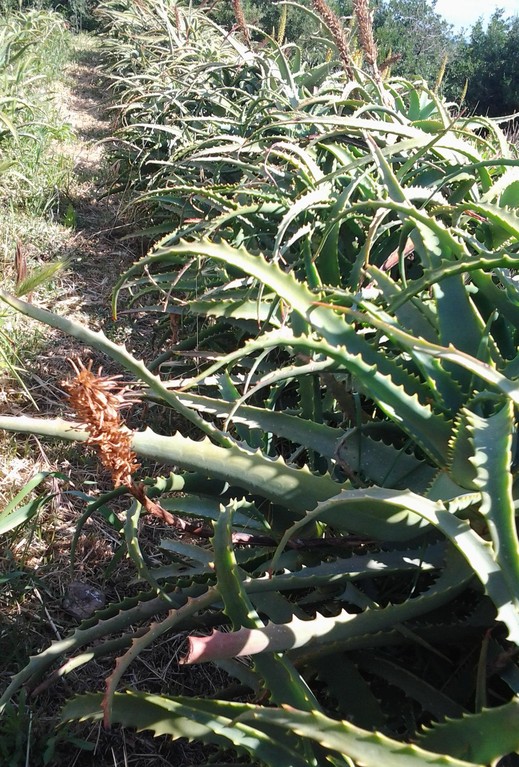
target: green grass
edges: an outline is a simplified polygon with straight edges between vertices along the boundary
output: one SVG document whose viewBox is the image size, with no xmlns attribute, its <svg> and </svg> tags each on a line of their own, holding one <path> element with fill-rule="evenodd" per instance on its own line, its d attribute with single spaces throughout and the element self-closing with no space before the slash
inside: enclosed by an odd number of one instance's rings
<svg viewBox="0 0 519 767">
<path fill-rule="evenodd" d="M 70 127 L 63 121 L 56 104 L 53 89 L 61 77 L 66 63 L 70 59 L 71 35 L 58 14 L 47 12 L 29 11 L 23 14 L 15 14 L 0 21 L 0 95 L 13 100 L 8 117 L 17 132 L 6 136 L 0 142 L 0 157 L 7 167 L 2 176 L 2 190 L 0 198 L 3 205 L 40 215 L 52 211 L 58 201 L 58 191 L 66 186 L 72 170 L 72 163 L 60 150 L 61 145 L 72 138 Z"/>
<path fill-rule="evenodd" d="M 72 35 L 57 13 L 30 10 L 23 13 L 11 13 L 0 18 L 0 96 L 3 100 L 3 114 L 12 128 L 0 136 L 0 204 L 0 267 L 5 288 L 14 293 L 25 274 L 30 278 L 46 276 L 33 286 L 36 295 L 50 301 L 63 291 L 60 279 L 50 265 L 61 260 L 71 252 L 71 230 L 59 222 L 64 216 L 62 199 L 72 180 L 73 161 L 66 146 L 74 139 L 69 125 L 63 122 L 56 96 L 62 86 L 64 71 L 72 53 Z M 22 410 L 36 405 L 24 382 L 25 376 L 21 361 L 27 366 L 48 339 L 38 326 L 20 323 L 12 313 L 2 309 L 0 316 L 0 395 L 2 406 Z M 29 476 L 24 469 L 24 445 L 3 433 L 0 442 L 0 496 L 5 503 Z"/>
<path fill-rule="evenodd" d="M 0 190 L 0 263 L 6 288 L 14 290 L 26 273 L 30 275 L 70 252 L 71 230 L 65 226 L 68 190 L 72 181 L 73 157 L 69 149 L 74 137 L 70 125 L 63 121 L 58 98 L 64 80 L 66 65 L 71 60 L 73 37 L 59 14 L 47 11 L 28 10 L 23 13 L 12 13 L 0 18 L 0 96 L 9 100 L 9 123 L 13 129 L 0 137 L 0 163 L 2 168 Z M 3 312 L 0 318 L 0 369 L 5 372 L 4 387 L 9 387 L 9 378 L 16 378 L 17 361 L 24 349 L 35 349 L 39 344 L 38 331 L 34 328 L 28 333 Z M 43 281 L 47 297 L 61 288 L 50 273 Z"/>
</svg>

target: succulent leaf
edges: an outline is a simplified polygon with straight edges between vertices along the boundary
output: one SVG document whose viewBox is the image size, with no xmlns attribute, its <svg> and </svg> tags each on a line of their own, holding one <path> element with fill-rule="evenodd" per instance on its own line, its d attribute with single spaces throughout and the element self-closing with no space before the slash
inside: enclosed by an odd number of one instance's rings
<svg viewBox="0 0 519 767">
<path fill-rule="evenodd" d="M 516 725 L 519 708 L 519 701 L 515 699 L 508 704 L 492 709 L 485 710 L 479 714 L 465 715 L 460 719 L 453 719 L 441 724 L 436 725 L 419 736 L 418 741 L 421 747 L 431 750 L 438 750 L 453 757 L 483 764 L 495 765 L 500 758 L 519 749 L 519 736 Z"/>
</svg>

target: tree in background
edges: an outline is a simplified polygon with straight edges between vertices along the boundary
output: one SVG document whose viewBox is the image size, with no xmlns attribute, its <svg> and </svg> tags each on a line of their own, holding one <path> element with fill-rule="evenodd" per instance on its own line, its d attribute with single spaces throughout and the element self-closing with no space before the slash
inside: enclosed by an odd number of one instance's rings
<svg viewBox="0 0 519 767">
<path fill-rule="evenodd" d="M 446 88 L 449 95 L 459 94 L 467 81 L 466 104 L 471 111 L 492 116 L 503 116 L 519 112 L 519 16 L 505 18 L 503 10 L 498 10 L 493 14 L 485 30 L 481 19 L 473 26 L 468 41 L 460 41 L 456 57 L 449 69 L 446 81 Z"/>
<path fill-rule="evenodd" d="M 376 0 L 372 3 L 374 10 L 374 33 L 382 55 L 399 55 L 399 59 L 392 67 L 392 74 L 411 79 L 421 77 L 434 84 L 444 59 L 453 55 L 459 40 L 455 35 L 452 26 L 439 14 L 435 10 L 436 0 Z"/>
</svg>

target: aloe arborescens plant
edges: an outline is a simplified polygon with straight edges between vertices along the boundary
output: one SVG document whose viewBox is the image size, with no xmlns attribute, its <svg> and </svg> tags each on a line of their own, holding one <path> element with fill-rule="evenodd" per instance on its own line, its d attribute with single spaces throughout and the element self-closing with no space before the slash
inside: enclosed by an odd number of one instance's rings
<svg viewBox="0 0 519 767">
<path fill-rule="evenodd" d="M 75 699 L 65 709 L 64 718 L 95 717 L 234 748 L 266 764 L 463 765 L 487 765 L 519 747 L 515 725 L 519 676 L 513 656 L 519 640 L 519 562 L 515 515 L 517 492 L 515 455 L 519 324 L 516 280 L 518 226 L 516 182 L 506 169 L 519 163 L 497 130 L 474 118 L 452 125 L 447 107 L 423 85 L 372 82 L 359 73 L 358 80 L 338 83 L 349 92 L 340 99 L 335 75 L 313 99 L 273 105 L 260 125 L 234 123 L 247 136 L 203 137 L 176 156 L 174 172 L 157 194 L 158 203 L 175 211 L 189 189 L 188 215 L 119 280 L 113 306 L 129 290 L 129 307 L 175 315 L 197 331 L 160 350 L 148 368 L 102 334 L 3 294 L 9 306 L 73 335 L 116 360 L 134 377 L 141 396 L 181 414 L 205 436 L 196 442 L 180 433 L 126 432 L 117 417 L 122 395 L 111 378 L 91 380 L 92 371 L 76 371 L 101 393 L 95 440 L 103 445 L 106 423 L 125 435 L 126 466 L 136 467 L 133 452 L 174 466 L 174 473 L 135 484 L 130 471 L 119 476 L 130 501 L 121 540 L 147 589 L 135 598 L 112 605 L 34 658 L 14 678 L 4 702 L 22 686 L 45 685 L 96 657 L 121 651 L 105 691 Z M 254 702 L 219 700 L 115 692 L 127 668 L 136 655 L 173 630 L 188 634 L 183 662 L 217 662 L 246 689 Z M 137 521 L 150 502 L 166 513 L 210 530 L 212 547 L 168 535 L 161 543 L 164 561 L 151 567 L 141 556 Z M 83 440 L 88 436 L 74 424 L 58 420 L 1 417 L 0 427 Z M 185 350 L 207 353 L 211 361 L 195 371 L 180 353 Z M 93 499 L 87 514 L 110 500 Z M 198 205 L 208 219 L 192 222 Z M 258 106 L 250 103 L 244 112 L 249 120 Z M 264 83 L 276 79 L 267 68 Z"/>
</svg>

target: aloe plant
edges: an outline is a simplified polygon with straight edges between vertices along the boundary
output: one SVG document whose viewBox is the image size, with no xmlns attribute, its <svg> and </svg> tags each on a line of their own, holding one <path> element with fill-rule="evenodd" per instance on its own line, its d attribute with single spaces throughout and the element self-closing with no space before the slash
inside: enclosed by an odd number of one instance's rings
<svg viewBox="0 0 519 767">
<path fill-rule="evenodd" d="M 192 34 L 193 46 L 171 68 L 171 81 L 182 95 L 171 108 L 183 125 L 136 120 L 131 150 L 144 153 L 132 188 L 150 187 L 145 200 L 167 235 L 122 276 L 114 292 L 114 309 L 146 311 L 181 320 L 187 333 L 178 341 L 164 335 L 155 357 L 144 364 L 101 333 L 3 293 L 0 297 L 12 308 L 71 335 L 119 363 L 146 399 L 180 415 L 199 438 L 144 429 L 130 433 L 131 451 L 175 468 L 169 476 L 133 478 L 103 498 L 90 501 L 79 525 L 117 496 L 129 496 L 118 552 L 129 554 L 145 589 L 137 597 L 111 605 L 29 661 L 2 696 L 2 706 L 24 685 L 39 691 L 94 658 L 121 652 L 103 693 L 77 698 L 66 707 L 63 718 L 102 718 L 177 738 L 187 735 L 250 756 L 265 764 L 489 764 L 518 747 L 513 721 L 519 685 L 515 654 L 519 638 L 519 562 L 516 526 L 516 411 L 519 400 L 517 281 L 517 158 L 498 130 L 482 118 L 452 120 L 448 106 L 425 86 L 401 81 L 376 82 L 359 72 L 352 81 L 321 68 L 313 79 L 273 41 L 265 52 L 246 51 L 230 36 L 218 62 L 200 58 L 213 44 L 202 17 L 140 4 L 134 11 L 105 6 L 118 37 L 111 52 L 126 119 L 150 106 L 140 99 L 159 72 L 157 59 Z M 254 702 L 216 700 L 115 692 L 128 667 L 138 654 L 172 631 L 186 635 L 181 663 L 216 662 L 254 697 Z M 71 420 L 0 416 L 0 427 L 77 441 L 96 441 Z M 142 513 L 160 514 L 173 528 L 159 545 L 166 560 L 159 568 L 146 563 L 139 548 L 138 519 Z M 186 94 L 177 83 L 190 56 L 199 63 L 193 91 Z M 148 49 L 148 20 L 154 16 L 162 30 Z M 198 534 L 189 544 L 175 536 L 174 528 Z M 207 89 L 213 80 L 225 85 L 207 103 Z M 158 173 L 145 166 L 158 146 Z M 135 29 L 138 55 L 133 62 L 130 47 Z M 193 365 L 187 350 L 208 361 Z"/>
<path fill-rule="evenodd" d="M 385 647 L 399 642 L 400 626 L 419 638 L 419 617 L 455 600 L 477 576 L 513 641 L 517 641 L 517 563 L 512 480 L 509 470 L 512 446 L 514 385 L 491 366 L 454 349 L 417 339 L 381 320 L 377 323 L 395 343 L 403 344 L 406 350 L 473 370 L 479 388 L 488 387 L 481 413 L 467 407 L 449 423 L 442 403 L 422 404 L 415 376 L 406 378 L 405 370 L 387 358 L 383 347 L 372 361 L 373 348 L 333 306 L 319 305 L 307 288 L 271 264 L 225 246 L 200 245 L 178 246 L 177 256 L 196 249 L 250 268 L 308 323 L 308 335 L 296 337 L 286 328 L 247 343 L 252 351 L 268 344 L 328 354 L 335 365 L 354 369 L 357 378 L 370 380 L 370 394 L 386 412 L 400 416 L 398 422 L 428 452 L 431 469 L 434 457 L 443 470 L 426 496 L 378 487 L 354 489 L 350 482 L 292 467 L 233 442 L 231 434 L 200 421 L 202 413 L 231 414 L 229 404 L 206 397 L 177 394 L 101 334 L 4 295 L 11 306 L 68 332 L 117 359 L 150 388 L 154 397 L 191 414 L 191 418 L 219 444 L 192 442 L 178 435 L 163 438 L 148 431 L 133 436 L 133 449 L 197 473 L 150 485 L 163 507 L 181 517 L 201 514 L 217 520 L 215 535 L 225 521 L 226 534 L 214 539 L 215 554 L 223 559 L 216 571 L 194 549 L 189 552 L 193 577 L 177 574 L 179 564 L 153 571 L 143 567 L 136 539 L 136 513 L 129 514 L 125 537 L 128 551 L 135 558 L 140 575 L 155 585 L 166 579 L 152 602 L 154 614 L 161 608 L 169 616 L 135 636 L 109 685 L 110 694 L 133 656 L 174 626 L 197 626 L 196 616 L 211 611 L 223 600 L 222 622 L 225 626 L 232 605 L 252 600 L 249 608 L 269 617 L 268 626 L 247 627 L 246 619 L 235 617 L 237 632 L 191 641 L 190 658 L 223 660 L 227 663 L 242 652 L 254 655 L 282 650 L 293 655 L 299 672 L 289 670 L 274 699 L 279 703 L 295 703 L 293 695 L 307 673 L 313 674 L 330 653 L 354 653 L 383 639 Z M 357 586 L 381 572 L 376 556 L 364 554 L 336 560 L 334 566 L 312 565 L 295 545 L 306 528 L 315 529 L 316 522 L 340 533 L 338 540 L 325 544 L 327 553 L 336 556 L 352 532 L 388 542 L 415 541 L 413 549 L 392 552 L 388 572 L 404 577 L 410 565 L 413 580 L 431 568 L 441 574 L 435 582 L 399 605 L 370 600 Z M 34 660 L 13 682 L 8 697 L 23 683 L 34 684 L 57 657 L 135 621 L 134 612 L 111 607 L 108 614 Z M 360 614 L 347 607 L 335 617 L 310 619 L 303 605 L 313 603 L 307 596 L 301 605 L 286 600 L 284 594 L 312 587 L 319 607 L 323 611 L 323 586 L 333 576 L 347 603 L 361 606 Z M 244 531 L 261 520 L 260 529 L 283 535 L 273 559 L 254 549 L 233 554 L 229 537 L 233 515 L 246 515 L 235 529 Z M 233 407 L 243 426 L 277 430 L 305 446 L 305 429 L 292 423 L 289 416 L 239 404 Z M 467 514 L 488 517 L 493 543 L 488 543 L 462 518 Z M 330 431 L 313 429 L 313 448 L 322 449 L 331 466 L 338 458 L 330 452 Z M 430 527 L 439 530 L 450 544 L 428 562 Z M 67 424 L 42 423 L 47 433 L 69 438 L 83 438 Z M 236 570 L 243 573 L 236 584 L 243 596 L 228 595 L 224 574 Z M 273 678 L 280 679 L 280 669 L 269 673 L 261 662 L 254 664 L 254 673 L 274 689 Z M 203 488 L 206 499 L 214 494 L 214 507 L 193 491 L 203 477 L 214 480 Z M 228 500 L 226 516 L 218 513 L 218 502 L 226 498 L 240 497 L 240 508 Z M 167 497 L 172 489 L 188 491 L 190 503 Z M 88 652 L 62 667 L 63 674 L 91 656 Z M 1 419 L 0 426 L 15 428 L 23 426 L 19 419 Z M 107 639 L 95 653 L 111 652 L 115 641 Z M 264 497 L 262 513 L 253 497 Z M 116 647 L 132 641 L 130 636 L 116 641 Z M 180 544 L 177 549 L 183 563 L 186 552 Z M 175 582 L 177 596 L 172 604 L 171 587 Z M 169 540 L 168 551 L 175 552 L 177 545 Z M 273 574 L 266 581 L 261 575 L 270 569 Z M 34 419 L 26 427 L 37 431 Z M 274 504 L 266 514 L 264 502 Z M 364 322 L 374 322 L 366 312 Z M 236 489 L 224 494 L 226 485 Z"/>
</svg>

